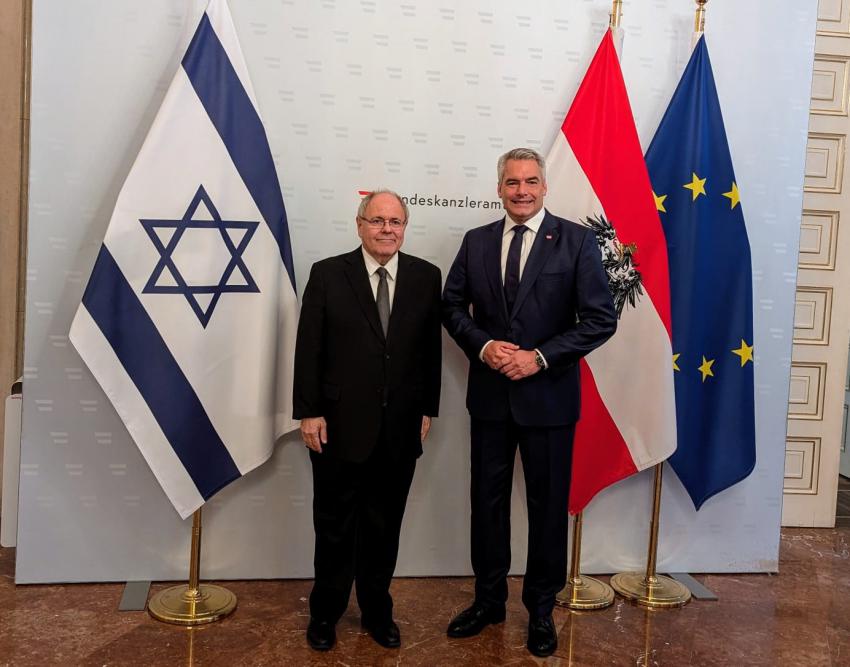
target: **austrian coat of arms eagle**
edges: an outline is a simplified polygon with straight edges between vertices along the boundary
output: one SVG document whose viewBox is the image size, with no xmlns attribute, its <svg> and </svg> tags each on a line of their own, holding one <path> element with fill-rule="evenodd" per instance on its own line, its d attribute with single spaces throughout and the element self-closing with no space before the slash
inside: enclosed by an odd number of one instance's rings
<svg viewBox="0 0 850 667">
<path fill-rule="evenodd" d="M 638 264 L 635 258 L 637 247 L 635 243 L 627 244 L 621 243 L 612 224 L 601 213 L 600 215 L 587 217 L 585 223 L 595 234 L 602 256 L 602 262 L 608 276 L 609 286 L 619 320 L 627 305 L 633 308 L 643 293 L 642 276 L 637 268 Z"/>
</svg>

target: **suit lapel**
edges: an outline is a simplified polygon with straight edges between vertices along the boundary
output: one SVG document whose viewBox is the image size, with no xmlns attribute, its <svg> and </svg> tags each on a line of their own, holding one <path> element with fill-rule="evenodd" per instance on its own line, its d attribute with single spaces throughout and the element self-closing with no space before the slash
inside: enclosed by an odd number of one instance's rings
<svg viewBox="0 0 850 667">
<path fill-rule="evenodd" d="M 504 220 L 492 223 L 490 231 L 491 236 L 487 241 L 487 245 L 485 249 L 485 270 L 495 298 L 501 305 L 501 312 L 506 323 L 508 319 L 507 307 L 504 294 L 503 283 L 501 273 L 501 264 L 502 242 L 504 227 Z"/>
<path fill-rule="evenodd" d="M 544 265 L 554 249 L 559 236 L 558 230 L 555 223 L 547 212 L 541 224 L 522 274 L 513 310 L 510 315 L 511 319 L 515 316 L 530 292 L 533 285 Z"/>
<path fill-rule="evenodd" d="M 364 315 L 375 333 L 383 342 L 384 338 L 377 307 L 362 255 L 362 250 L 358 248 L 347 256 L 347 265 L 345 273 Z"/>
</svg>

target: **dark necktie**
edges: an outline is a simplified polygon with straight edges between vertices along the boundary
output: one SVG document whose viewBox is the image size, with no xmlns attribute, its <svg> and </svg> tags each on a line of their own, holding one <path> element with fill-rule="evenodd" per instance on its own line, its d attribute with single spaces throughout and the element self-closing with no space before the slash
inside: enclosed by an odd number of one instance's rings
<svg viewBox="0 0 850 667">
<path fill-rule="evenodd" d="M 520 260 L 523 237 L 528 228 L 524 225 L 515 225 L 513 229 L 514 235 L 510 244 L 506 264 L 504 283 L 504 292 L 507 305 L 508 313 L 511 314 L 516 298 L 520 281 Z"/>
<path fill-rule="evenodd" d="M 376 300 L 380 321 L 385 337 L 387 335 L 390 312 L 389 293 L 387 279 L 388 271 L 383 267 L 379 267 L 377 270 L 379 277 Z"/>
</svg>

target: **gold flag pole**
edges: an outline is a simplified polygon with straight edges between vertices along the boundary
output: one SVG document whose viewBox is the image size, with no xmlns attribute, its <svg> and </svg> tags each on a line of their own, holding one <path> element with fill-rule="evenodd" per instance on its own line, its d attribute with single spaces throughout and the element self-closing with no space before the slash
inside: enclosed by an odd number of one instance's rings
<svg viewBox="0 0 850 667">
<path fill-rule="evenodd" d="M 611 13 L 609 15 L 610 19 L 609 24 L 610 28 L 619 28 L 621 23 L 622 15 L 622 0 L 613 0 L 613 4 Z"/>
<path fill-rule="evenodd" d="M 575 610 L 590 610 L 606 608 L 612 604 L 614 599 L 613 589 L 607 584 L 595 578 L 581 575 L 580 570 L 583 512 L 578 512 L 574 517 L 570 567 L 566 586 L 556 595 L 556 604 Z M 620 27 L 622 16 L 622 0 L 613 0 L 612 9 L 609 15 L 609 26 L 610 30 L 616 30 Z"/>
<path fill-rule="evenodd" d="M 670 608 L 681 607 L 691 599 L 691 593 L 684 585 L 668 577 L 656 573 L 657 554 L 660 520 L 660 509 L 663 462 L 655 465 L 652 516 L 646 569 L 646 573 L 634 572 L 618 573 L 611 578 L 611 587 L 622 596 L 643 606 L 654 608 Z"/>
<path fill-rule="evenodd" d="M 575 610 L 584 610 L 601 609 L 609 606 L 613 603 L 614 597 L 613 589 L 607 584 L 595 578 L 580 574 L 582 521 L 583 512 L 578 512 L 574 518 L 570 570 L 567 583 L 563 590 L 556 597 L 556 604 Z"/>
<path fill-rule="evenodd" d="M 663 463 L 655 466 L 652 516 L 646 570 L 645 574 L 634 572 L 616 574 L 611 580 L 611 585 L 620 595 L 641 605 L 651 608 L 670 608 L 681 607 L 690 600 L 691 594 L 687 587 L 668 577 L 658 575 L 656 571 L 658 540 L 660 521 L 660 507 Z M 697 36 L 705 30 L 705 6 L 708 0 L 695 0 L 697 7 L 695 15 L 694 30 Z"/>
<path fill-rule="evenodd" d="M 708 0 L 695 0 L 697 5 L 695 16 L 694 31 L 696 33 L 703 33 L 705 29 L 705 6 Z"/>
<path fill-rule="evenodd" d="M 236 596 L 226 588 L 216 585 L 199 583 L 201 543 L 201 508 L 193 513 L 189 576 L 188 585 L 183 584 L 167 588 L 154 596 L 148 604 L 148 610 L 151 616 L 163 622 L 189 626 L 199 625 L 218 621 L 234 611 L 237 601 Z"/>
</svg>

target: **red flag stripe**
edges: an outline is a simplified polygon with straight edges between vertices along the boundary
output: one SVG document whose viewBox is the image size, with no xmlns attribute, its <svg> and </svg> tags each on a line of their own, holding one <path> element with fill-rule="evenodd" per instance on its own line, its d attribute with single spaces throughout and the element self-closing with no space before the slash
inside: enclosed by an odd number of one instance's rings
<svg viewBox="0 0 850 667">
<path fill-rule="evenodd" d="M 570 489 L 569 512 L 574 514 L 583 510 L 597 493 L 608 486 L 637 472 L 632 456 L 619 430 L 613 421 L 600 396 L 592 373 L 583 359 L 580 363 L 581 378 L 582 414 L 576 426 L 575 442 L 582 445 L 574 447 L 572 466 L 572 480 Z"/>
</svg>

